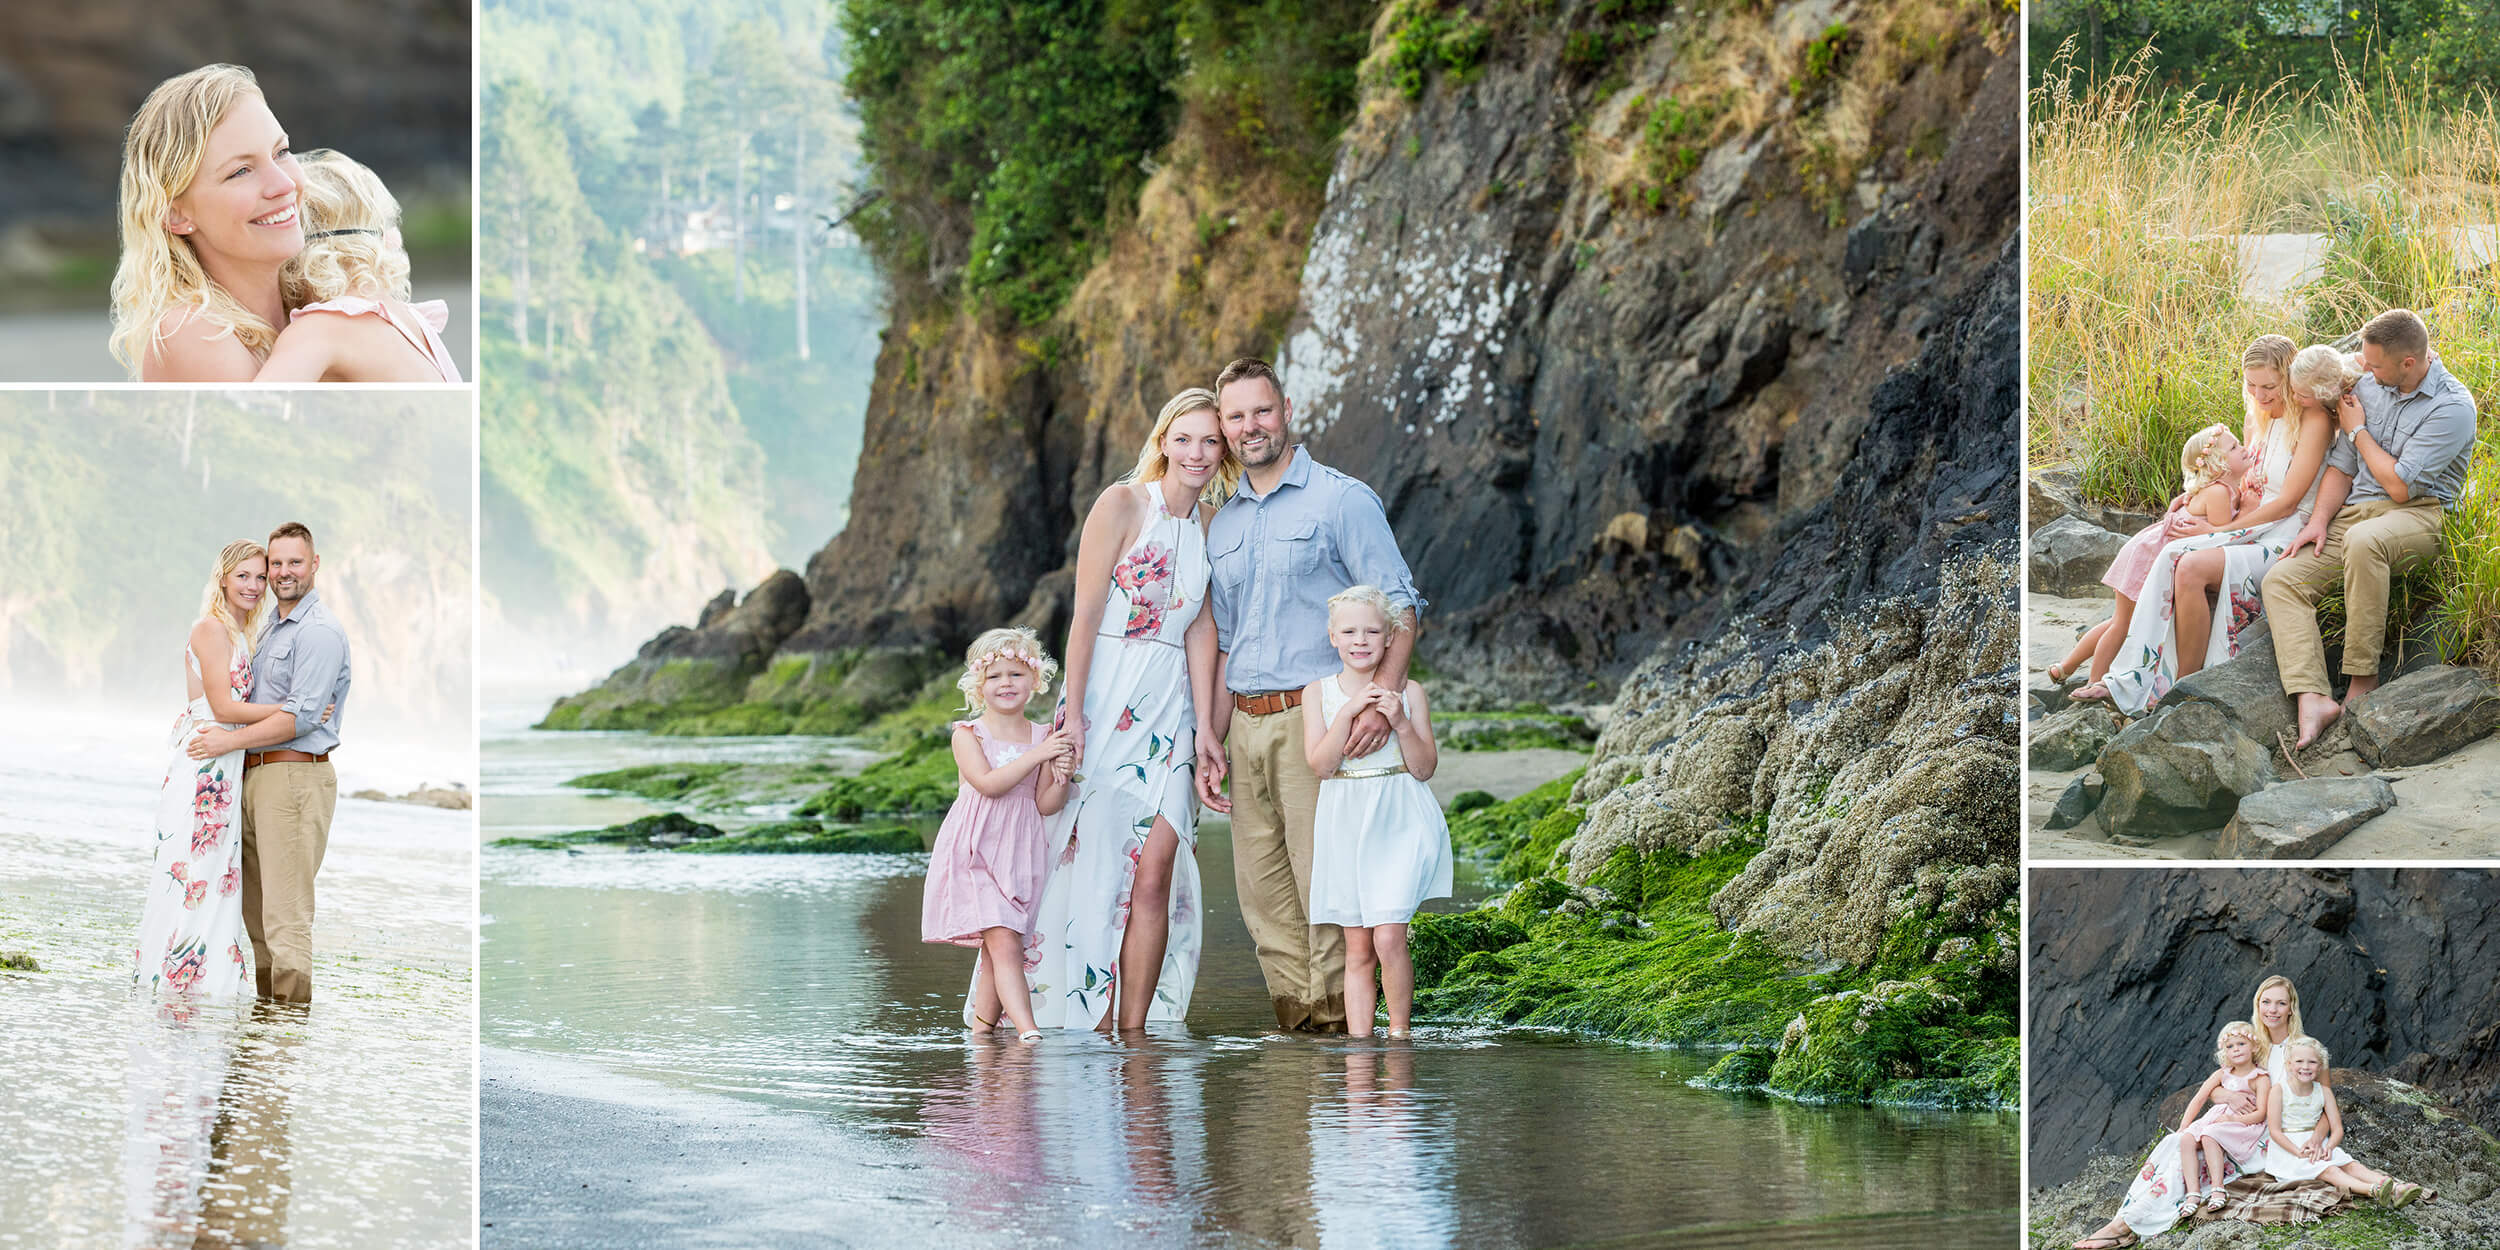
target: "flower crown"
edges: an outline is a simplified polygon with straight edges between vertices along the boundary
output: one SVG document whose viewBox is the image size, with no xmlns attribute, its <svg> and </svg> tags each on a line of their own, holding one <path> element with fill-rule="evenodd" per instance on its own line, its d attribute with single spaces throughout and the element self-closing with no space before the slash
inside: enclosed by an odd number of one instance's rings
<svg viewBox="0 0 2500 1250">
<path fill-rule="evenodd" d="M 992 651 L 982 656 L 975 666 L 968 663 L 966 671 L 986 674 L 990 666 L 999 660 L 1012 660 L 1022 663 L 1038 672 L 1042 666 L 1041 659 L 1030 650 L 1020 647 L 1009 647 Z"/>
</svg>

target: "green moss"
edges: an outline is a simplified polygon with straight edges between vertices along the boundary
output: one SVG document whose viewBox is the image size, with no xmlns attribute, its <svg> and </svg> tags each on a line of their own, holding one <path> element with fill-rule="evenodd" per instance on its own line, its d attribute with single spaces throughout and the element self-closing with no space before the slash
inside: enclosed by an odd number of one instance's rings
<svg viewBox="0 0 2500 1250">
<path fill-rule="evenodd" d="M 1470 751 L 1536 749 L 1586 750 L 1595 742 L 1595 731 L 1582 717 L 1518 713 L 1468 713 L 1451 715 L 1444 724 L 1434 726 L 1440 747 L 1448 751 Z"/>
<path fill-rule="evenodd" d="M 1742 1047 L 1728 1054 L 1703 1075 L 1688 1082 L 1696 1087 L 1732 1091 L 1759 1089 L 1767 1085 L 1775 1053 L 1772 1049 L 1764 1047 Z"/>
<path fill-rule="evenodd" d="M 39 962 L 30 954 L 23 952 L 0 952 L 0 970 L 30 972 L 42 972 Z"/>
<path fill-rule="evenodd" d="M 582 712 L 579 707 L 567 702 L 559 701 L 534 728 L 544 730 L 569 731 L 582 729 L 581 720 Z"/>
<path fill-rule="evenodd" d="M 1460 916 L 1418 915 L 1409 936 L 1417 955 L 1417 1013 L 1426 1017 L 1556 1027 L 1630 1039 L 1742 1047 L 1698 1083 L 1714 1088 L 1762 1088 L 1797 1099 L 1959 1107 L 2012 1107 L 2019 1098 L 2019 1046 L 2013 1023 L 2014 979 L 2003 956 L 2016 940 L 2010 907 L 1956 926 L 1949 903 L 1909 911 L 1889 936 L 1878 959 L 1863 968 L 1809 968 L 1756 933 L 1726 931 L 1709 902 L 1762 848 L 1741 841 L 1701 856 L 1621 847 L 1577 889 L 1541 873 L 1519 883 L 1500 899 Z M 1547 809 L 1519 839 L 1517 855 L 1538 841 L 1533 826 L 1577 818 L 1549 795 Z M 1468 819 L 1511 804 L 1464 813 Z"/>
<path fill-rule="evenodd" d="M 1567 807 L 1572 789 L 1585 770 L 1581 768 L 1506 802 L 1451 809 L 1449 822 L 1454 850 L 1492 871 L 1498 881 L 1505 883 L 1540 874 L 1522 867 L 1534 856 L 1542 822 L 1562 811 L 1577 811 Z M 1570 830 L 1545 827 L 1545 854 Z M 1571 816 L 1570 827 L 1576 828 L 1578 816 Z"/>
<path fill-rule="evenodd" d="M 677 800 L 697 789 L 717 782 L 740 767 L 733 763 L 664 763 L 638 766 L 577 776 L 562 783 L 565 787 L 630 793 L 656 801 Z"/>
<path fill-rule="evenodd" d="M 947 735 L 938 733 L 923 736 L 899 753 L 873 764 L 856 776 L 838 779 L 800 806 L 795 814 L 801 817 L 817 817 L 852 823 L 868 815 L 903 815 L 940 813 L 953 803 L 959 781 Z"/>
<path fill-rule="evenodd" d="M 563 846 L 582 844 L 649 845 L 651 838 L 678 834 L 698 841 L 724 836 L 720 828 L 694 820 L 678 812 L 660 812 L 619 825 L 593 830 L 586 830 L 554 835 L 529 842 L 533 846 L 541 843 Z"/>
<path fill-rule="evenodd" d="M 501 848 L 564 851 L 573 851 L 573 844 L 563 840 L 550 838 L 513 836 L 496 839 L 490 845 Z"/>
<path fill-rule="evenodd" d="M 1802 104 L 1816 94 L 1838 74 L 1858 44 L 1847 24 L 1833 24 L 1806 46 L 1799 73 L 1788 83 L 1790 100 Z"/>
<path fill-rule="evenodd" d="M 714 854 L 765 853 L 912 853 L 927 849 L 918 832 L 899 826 L 875 829 L 823 828 L 811 822 L 792 821 L 763 826 L 713 840 L 694 843 L 681 848 L 684 852 Z"/>
<path fill-rule="evenodd" d="M 1481 790 L 1464 791 L 1453 797 L 1448 806 L 1447 813 L 1453 816 L 1496 804 L 1498 800 L 1489 792 Z"/>
<path fill-rule="evenodd" d="M 779 735 L 794 732 L 799 719 L 782 708 L 766 705 L 741 704 L 711 712 L 691 715 L 678 715 L 650 727 L 653 732 L 673 736 L 738 736 Z"/>
</svg>

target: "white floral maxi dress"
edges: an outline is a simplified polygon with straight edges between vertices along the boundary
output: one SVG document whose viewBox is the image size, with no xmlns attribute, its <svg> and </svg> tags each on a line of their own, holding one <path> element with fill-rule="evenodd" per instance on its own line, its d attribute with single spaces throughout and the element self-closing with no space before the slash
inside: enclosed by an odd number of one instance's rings
<svg viewBox="0 0 2500 1250">
<path fill-rule="evenodd" d="M 2266 1151 L 2262 1137 L 2252 1139 L 2246 1132 L 2227 1131 L 2213 1135 L 2224 1148 L 2224 1171 L 2220 1177 L 2207 1176 L 2201 1146 L 2197 1153 L 2197 1178 L 2183 1174 L 2178 1131 L 2172 1131 L 2158 1142 L 2137 1174 L 2117 1215 L 2140 1238 L 2154 1238 L 2179 1223 L 2178 1206 L 2188 1195 L 2201 1192 L 2204 1186 L 2224 1186 L 2245 1172 L 2259 1170 Z M 2225 1077 L 2224 1088 L 2235 1091 L 2249 1090 L 2255 1074 Z M 2201 1126 L 2227 1109 L 2218 1101 L 2197 1122 Z"/>
<path fill-rule="evenodd" d="M 2225 568 L 2203 664 L 2207 668 L 2239 655 L 2246 631 L 2257 624 L 2263 609 L 2261 583 L 2268 570 L 2281 558 L 2309 517 L 2323 469 L 2312 479 L 2299 507 L 2290 515 L 2266 525 L 2201 535 L 2169 543 L 2155 558 L 2144 583 L 2128 631 L 2103 682 L 2115 706 L 2129 715 L 2141 715 L 2170 690 L 2178 679 L 2174 584 L 2179 561 L 2188 553 L 2212 547 L 2225 548 Z M 2252 472 L 2264 474 L 2264 502 L 2278 497 L 2298 440 L 2298 426 L 2288 418 L 2275 420 L 2267 432 L 2261 464 Z"/>
<path fill-rule="evenodd" d="M 1081 781 L 1064 809 L 1046 822 L 1050 878 L 1044 888 L 1027 976 L 1037 1023 L 1044 1027 L 1094 1028 L 1112 1003 L 1136 870 L 1153 824 L 1159 815 L 1180 837 L 1169 892 L 1169 933 L 1148 1019 L 1180 1021 L 1187 1012 L 1203 942 L 1202 890 L 1195 857 L 1194 710 L 1183 634 L 1204 607 L 1210 571 L 1196 509 L 1177 519 L 1160 509 L 1115 567 L 1101 631 L 1096 640 L 1083 709 L 1087 722 Z"/>
<path fill-rule="evenodd" d="M 168 740 L 169 760 L 155 815 L 153 862 L 144 895 L 142 926 L 134 954 L 136 982 L 155 998 L 224 1001 L 240 996 L 247 982 L 242 942 L 239 798 L 243 751 L 232 751 L 205 761 L 189 759 L 184 749 L 199 727 L 215 723 L 205 694 L 193 698 L 175 720 Z M 248 697 L 252 682 L 249 651 L 237 645 L 224 680 L 237 701 Z M 197 657 L 186 645 L 185 660 L 191 674 L 201 673 Z"/>
</svg>

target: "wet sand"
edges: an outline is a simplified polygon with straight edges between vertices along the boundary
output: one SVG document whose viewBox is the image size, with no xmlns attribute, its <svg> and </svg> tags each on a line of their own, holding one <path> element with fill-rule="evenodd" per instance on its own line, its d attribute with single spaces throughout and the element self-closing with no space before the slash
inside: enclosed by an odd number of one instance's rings
<svg viewBox="0 0 2500 1250">
<path fill-rule="evenodd" d="M 2377 770 L 2395 789 L 2400 805 L 2361 826 L 2326 851 L 2320 859 L 2500 859 L 2500 736 L 2492 736 L 2424 766 Z M 2158 840 L 2141 848 L 2108 842 L 2095 817 L 2062 832 L 2044 826 L 2064 788 L 2088 769 L 2063 772 L 2026 770 L 2025 795 L 2031 859 L 2212 859 L 2221 827 Z M 2085 630 L 2111 613 L 2113 602 L 2034 595 L 2027 602 L 2030 622 L 2027 679 L 2063 657 Z"/>
</svg>

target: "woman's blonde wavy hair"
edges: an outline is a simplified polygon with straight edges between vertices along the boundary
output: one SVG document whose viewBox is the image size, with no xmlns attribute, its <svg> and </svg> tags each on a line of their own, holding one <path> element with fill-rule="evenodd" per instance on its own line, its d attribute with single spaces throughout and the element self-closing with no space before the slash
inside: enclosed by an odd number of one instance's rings
<svg viewBox="0 0 2500 1250">
<path fill-rule="evenodd" d="M 2299 995 L 2296 988 L 2287 976 L 2271 975 L 2263 980 L 2252 995 L 2252 1010 L 2250 1018 L 2252 1022 L 2261 1020 L 2263 1015 L 2258 1003 L 2268 988 L 2279 985 L 2285 989 L 2289 1002 L 2289 1008 L 2286 1021 L 2288 1036 L 2284 1045 L 2289 1045 L 2290 1039 L 2305 1036 L 2305 1030 L 2301 1015 Z"/>
<path fill-rule="evenodd" d="M 297 154 L 302 176 L 299 203 L 307 245 L 282 271 L 281 283 L 289 308 L 350 295 L 408 301 L 410 263 L 399 238 L 400 205 L 371 169 L 333 150 L 321 149 Z"/>
<path fill-rule="evenodd" d="M 1169 459 L 1160 446 L 1171 426 L 1179 417 L 1198 410 L 1220 412 L 1216 394 L 1203 388 L 1187 388 L 1172 396 L 1162 408 L 1133 469 L 1119 480 L 1126 483 L 1152 483 L 1160 480 L 1169 472 Z M 1211 507 L 1221 505 L 1236 488 L 1245 469 L 1228 440 L 1223 440 L 1223 452 L 1215 473 L 1201 493 L 1200 500 Z"/>
<path fill-rule="evenodd" d="M 247 540 L 237 540 L 226 545 L 219 554 L 217 566 L 206 587 L 201 614 L 204 619 L 215 621 L 224 629 L 236 650 L 247 657 L 252 653 L 254 641 L 259 637 L 271 609 L 271 597 L 266 594 L 245 619 L 236 620 L 224 593 L 224 580 L 244 561 L 254 558 L 266 559 L 266 550 L 261 544 Z"/>
<path fill-rule="evenodd" d="M 135 114 L 127 132 L 121 169 L 118 217 L 121 253 L 111 287 L 112 351 L 136 380 L 166 312 L 184 304 L 257 355 L 266 355 L 279 332 L 210 280 L 190 242 L 167 229 L 173 200 L 189 189 L 204 159 L 210 133 L 239 99 L 262 94 L 250 69 L 214 63 L 164 81 L 151 91 Z"/>
<path fill-rule="evenodd" d="M 2247 372 L 2261 367 L 2273 370 L 2279 383 L 2288 389 L 2290 383 L 2290 367 L 2296 350 L 2292 340 L 2280 334 L 2267 334 L 2254 339 L 2244 351 L 2241 366 L 2244 378 Z M 2243 385 L 2244 427 L 2243 439 L 2252 445 L 2260 445 L 2266 436 L 2271 419 L 2265 415 Z"/>
</svg>

